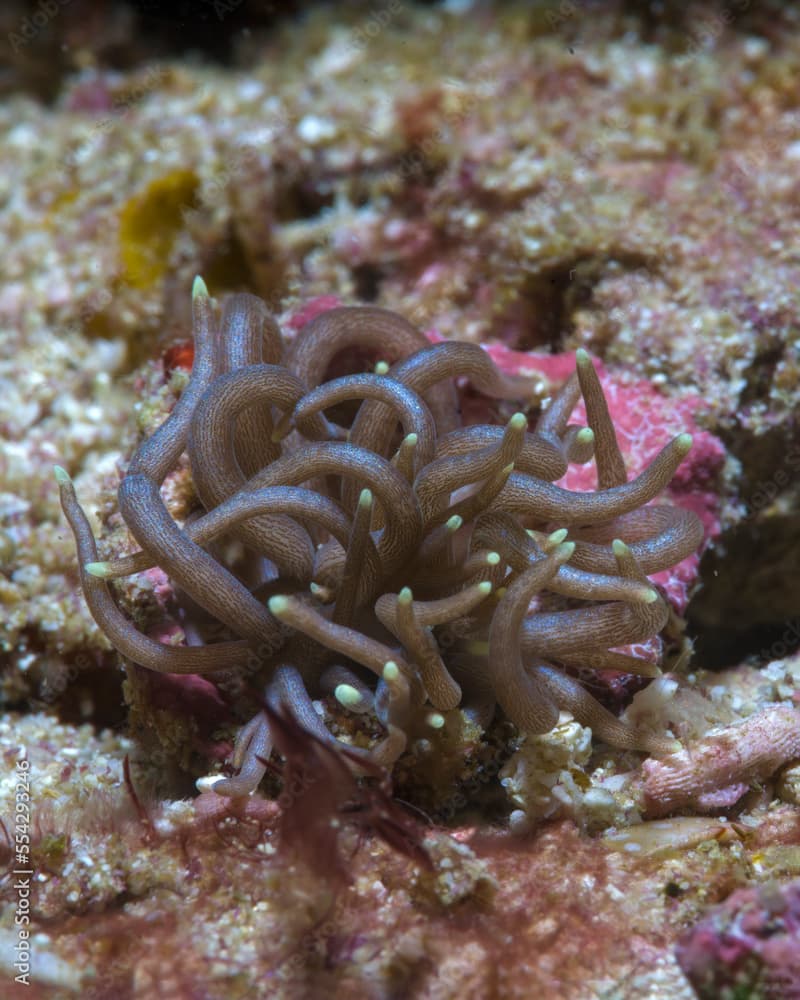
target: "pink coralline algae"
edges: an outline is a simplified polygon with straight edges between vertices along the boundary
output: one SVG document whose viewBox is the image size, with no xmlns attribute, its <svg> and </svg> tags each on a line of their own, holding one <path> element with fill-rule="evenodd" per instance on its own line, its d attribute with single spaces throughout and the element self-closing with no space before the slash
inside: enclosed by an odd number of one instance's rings
<svg viewBox="0 0 800 1000">
<path fill-rule="evenodd" d="M 735 804 L 753 783 L 767 780 L 783 765 L 800 756 L 800 712 L 786 706 L 777 706 L 763 710 L 742 722 L 706 736 L 697 743 L 662 760 L 648 759 L 642 764 L 645 810 L 648 817 L 658 817 L 687 810 L 702 812 L 716 812 Z"/>
<path fill-rule="evenodd" d="M 691 510 L 699 516 L 704 526 L 706 543 L 720 532 L 720 476 L 725 457 L 725 448 L 717 437 L 699 428 L 696 422 L 696 414 L 704 408 L 703 399 L 691 394 L 674 397 L 663 394 L 652 382 L 646 380 L 624 381 L 597 360 L 596 366 L 625 459 L 630 479 L 640 474 L 654 455 L 676 434 L 686 431 L 694 436 L 692 450 L 665 492 L 665 497 L 677 505 Z M 512 373 L 523 371 L 536 372 L 555 385 L 562 384 L 575 367 L 574 353 L 551 355 L 518 352 L 497 344 L 489 348 L 489 353 L 500 369 Z M 701 554 L 695 553 L 674 567 L 651 577 L 663 588 L 676 613 L 684 613 L 696 578 Z M 596 488 L 595 468 L 591 463 L 584 466 L 572 464 L 559 484 L 571 490 L 588 490 Z M 575 422 L 585 421 L 585 411 L 581 400 L 572 417 Z"/>
<path fill-rule="evenodd" d="M 701 1000 L 710 1000 L 726 996 L 770 1000 L 796 1000 L 800 995 L 800 882 L 796 881 L 782 888 L 772 885 L 737 890 L 725 902 L 708 913 L 677 945 L 677 959 Z"/>
<path fill-rule="evenodd" d="M 301 308 L 293 312 L 286 320 L 286 327 L 295 332 L 322 313 L 338 307 L 342 304 L 340 299 L 332 294 L 314 297 Z"/>
</svg>

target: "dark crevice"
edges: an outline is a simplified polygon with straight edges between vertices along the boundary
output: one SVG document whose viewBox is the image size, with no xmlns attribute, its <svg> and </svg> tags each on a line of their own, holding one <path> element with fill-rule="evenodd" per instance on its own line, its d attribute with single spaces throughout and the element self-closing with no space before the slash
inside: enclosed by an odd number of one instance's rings
<svg viewBox="0 0 800 1000">
<path fill-rule="evenodd" d="M 356 297 L 364 303 L 372 303 L 378 300 L 380 293 L 380 288 L 384 275 L 382 269 L 371 263 L 366 263 L 353 267 L 352 271 L 355 287 Z"/>
<path fill-rule="evenodd" d="M 773 660 L 789 656 L 800 649 L 800 615 L 780 624 L 759 626 L 744 630 L 736 628 L 715 626 L 698 628 L 693 622 L 689 622 L 689 633 L 696 633 L 693 645 L 693 661 L 695 665 L 712 670 L 721 670 L 735 667 L 743 663 L 759 668 L 767 665 Z"/>
<path fill-rule="evenodd" d="M 54 707 L 59 720 L 65 724 L 78 726 L 90 723 L 99 731 L 103 729 L 114 729 L 125 724 L 127 717 L 127 708 L 124 702 L 122 687 L 123 673 L 110 664 L 82 670 L 59 697 Z"/>
<path fill-rule="evenodd" d="M 739 405 L 746 406 L 764 400 L 768 395 L 773 383 L 775 371 L 784 354 L 784 346 L 781 342 L 766 348 L 758 353 L 745 373 L 746 384 L 740 396 Z"/>
<path fill-rule="evenodd" d="M 800 446 L 795 423 L 791 421 L 758 434 L 739 425 L 718 430 L 730 455 L 741 463 L 737 498 L 742 519 L 722 534 L 703 556 L 700 567 L 701 587 L 690 603 L 687 614 L 688 630 L 694 639 L 697 665 L 719 669 L 748 661 L 758 666 L 785 656 L 800 647 Z M 763 358 L 751 371 L 773 363 Z M 754 383 L 749 381 L 747 393 Z"/>
<path fill-rule="evenodd" d="M 517 351 L 546 350 L 552 353 L 559 353 L 565 349 L 565 342 L 574 329 L 572 317 L 575 311 L 591 303 L 596 286 L 612 266 L 626 271 L 640 269 L 649 265 L 647 259 L 640 255 L 619 253 L 611 255 L 583 255 L 558 264 L 527 277 L 513 300 L 495 323 L 493 335 Z"/>
<path fill-rule="evenodd" d="M 224 291 L 248 291 L 254 287 L 255 279 L 245 248 L 232 228 L 227 237 L 213 247 L 204 261 L 201 272 L 210 288 L 214 288 L 218 294 Z"/>
<path fill-rule="evenodd" d="M 52 648 L 51 637 L 32 624 L 23 629 L 16 643 L 16 649 L 0 655 L 0 674 L 4 675 L 0 699 L 3 709 L 23 712 L 36 711 L 52 714 L 64 723 L 74 725 L 90 724 L 98 730 L 116 727 L 124 723 L 127 713 L 123 702 L 122 689 L 123 676 L 116 653 L 104 652 L 88 647 L 82 651 L 58 652 Z M 20 661 L 31 656 L 33 661 L 26 669 Z"/>
<path fill-rule="evenodd" d="M 777 426 L 757 434 L 738 424 L 729 429 L 721 428 L 718 432 L 728 450 L 741 464 L 741 481 L 738 492 L 748 517 L 752 517 L 758 514 L 781 494 L 795 485 L 800 485 L 800 444 L 794 442 L 798 434 L 796 423 L 790 420 L 782 426 Z"/>
<path fill-rule="evenodd" d="M 0 11 L 0 94 L 24 91 L 47 103 L 57 100 L 65 79 L 82 69 L 82 54 L 90 51 L 95 68 L 125 71 L 159 60 L 185 59 L 234 66 L 254 57 L 254 38 L 268 37 L 276 22 L 297 16 L 304 6 L 299 0 L 268 3 L 258 0 L 129 0 L 120 3 L 113 0 L 53 0 L 49 5 L 31 0 L 11 0 Z"/>
<path fill-rule="evenodd" d="M 734 666 L 749 659 L 758 665 L 788 655 L 800 646 L 800 514 L 749 519 L 724 534 L 702 559 L 700 571 L 702 586 L 690 604 L 687 614 L 688 630 L 695 643 L 695 662 L 700 666 L 716 669 Z"/>
<path fill-rule="evenodd" d="M 325 209 L 331 207 L 334 202 L 334 190 L 330 181 L 308 175 L 290 179 L 282 175 L 282 171 L 276 170 L 275 216 L 278 221 L 284 223 L 315 218 Z"/>
<path fill-rule="evenodd" d="M 569 318 L 572 298 L 577 293 L 577 286 L 573 284 L 575 262 L 571 262 L 528 278 L 513 301 L 505 310 L 495 326 L 495 335 L 515 350 L 521 351 L 546 349 L 552 353 L 558 353 L 565 337 L 572 330 Z M 587 295 L 584 287 L 579 295 Z"/>
</svg>

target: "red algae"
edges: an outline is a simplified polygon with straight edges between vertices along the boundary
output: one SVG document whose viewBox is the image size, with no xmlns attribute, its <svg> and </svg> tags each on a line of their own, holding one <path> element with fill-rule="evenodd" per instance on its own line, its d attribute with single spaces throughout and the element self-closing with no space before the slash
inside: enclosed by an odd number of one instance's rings
<svg viewBox="0 0 800 1000">
<path fill-rule="evenodd" d="M 727 451 L 720 439 L 697 426 L 696 415 L 703 410 L 703 401 L 695 394 L 667 395 L 654 383 L 610 373 L 600 362 L 597 369 L 624 457 L 629 480 L 640 474 L 658 451 L 678 433 L 689 432 L 694 442 L 690 453 L 666 491 L 667 498 L 697 514 L 703 523 L 706 544 L 719 535 L 721 528 L 721 478 Z M 491 347 L 489 353 L 502 369 L 511 373 L 540 373 L 551 387 L 561 384 L 574 368 L 574 354 L 543 356 L 532 352 L 526 353 Z M 690 594 L 696 585 L 700 553 L 689 556 L 674 568 L 653 575 L 653 580 L 663 587 L 675 611 L 680 615 L 686 610 Z M 559 485 L 571 490 L 596 489 L 596 474 L 593 466 L 572 464 Z M 581 401 L 573 413 L 573 422 L 585 423 L 585 409 Z"/>
</svg>

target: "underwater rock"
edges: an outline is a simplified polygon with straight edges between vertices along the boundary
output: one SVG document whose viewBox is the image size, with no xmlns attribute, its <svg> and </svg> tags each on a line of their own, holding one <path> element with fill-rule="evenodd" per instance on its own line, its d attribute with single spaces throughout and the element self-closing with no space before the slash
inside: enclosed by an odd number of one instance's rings
<svg viewBox="0 0 800 1000">
<path fill-rule="evenodd" d="M 701 1000 L 713 1000 L 724 995 L 763 997 L 773 1000 L 794 1000 L 800 992 L 800 880 L 781 886 L 774 883 L 737 890 L 721 905 L 713 909 L 682 937 L 676 948 L 677 958 Z"/>
</svg>

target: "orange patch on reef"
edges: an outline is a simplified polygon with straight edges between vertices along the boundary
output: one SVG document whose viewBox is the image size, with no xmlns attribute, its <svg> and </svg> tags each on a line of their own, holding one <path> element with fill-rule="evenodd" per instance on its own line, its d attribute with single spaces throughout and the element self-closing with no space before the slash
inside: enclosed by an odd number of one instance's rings
<svg viewBox="0 0 800 1000">
<path fill-rule="evenodd" d="M 165 351 L 162 360 L 165 375 L 168 379 L 176 369 L 190 371 L 192 367 L 194 358 L 194 347 L 192 341 L 186 340 L 173 345 Z"/>
</svg>

